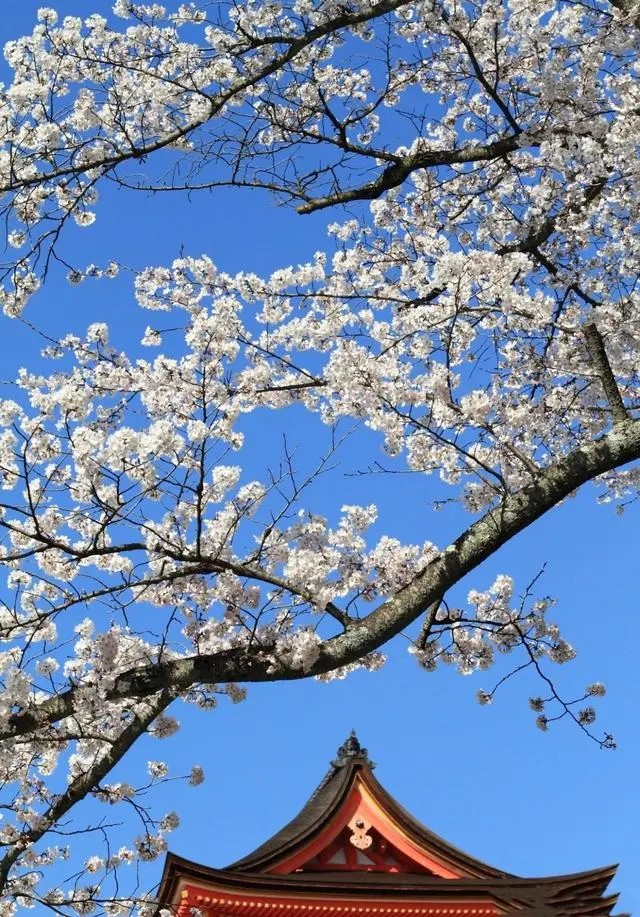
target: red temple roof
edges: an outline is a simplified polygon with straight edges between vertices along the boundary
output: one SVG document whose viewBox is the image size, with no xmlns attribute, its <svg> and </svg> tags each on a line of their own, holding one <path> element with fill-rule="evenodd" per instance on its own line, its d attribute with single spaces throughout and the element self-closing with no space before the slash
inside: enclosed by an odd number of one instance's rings
<svg viewBox="0 0 640 917">
<path fill-rule="evenodd" d="M 479 917 L 492 917 L 515 912 L 524 917 L 608 917 L 618 896 L 603 896 L 616 870 L 615 866 L 569 875 L 539 878 L 521 878 L 488 865 L 459 850 L 415 820 L 375 779 L 367 753 L 353 733 L 340 749 L 326 776 L 296 817 L 253 852 L 224 869 L 216 869 L 168 854 L 158 895 L 161 906 L 173 908 L 178 917 L 190 917 L 194 908 L 206 917 L 316 917 Z"/>
</svg>

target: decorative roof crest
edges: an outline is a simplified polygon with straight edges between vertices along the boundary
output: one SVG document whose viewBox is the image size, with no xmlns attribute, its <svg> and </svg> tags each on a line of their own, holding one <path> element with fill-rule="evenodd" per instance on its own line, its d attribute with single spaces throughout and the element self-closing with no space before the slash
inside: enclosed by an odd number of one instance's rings
<svg viewBox="0 0 640 917">
<path fill-rule="evenodd" d="M 350 734 L 344 743 L 338 748 L 336 759 L 331 762 L 334 768 L 344 767 L 351 759 L 362 759 L 372 770 L 376 765 L 368 758 L 368 750 L 359 743 L 355 730 L 351 730 Z"/>
</svg>

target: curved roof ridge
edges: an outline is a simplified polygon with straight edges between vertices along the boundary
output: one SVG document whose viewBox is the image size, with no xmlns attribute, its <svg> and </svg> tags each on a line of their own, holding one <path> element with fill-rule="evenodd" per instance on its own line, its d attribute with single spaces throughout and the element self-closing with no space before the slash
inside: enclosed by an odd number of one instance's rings
<svg viewBox="0 0 640 917">
<path fill-rule="evenodd" d="M 333 812 L 352 786 L 354 774 L 364 766 L 366 759 L 353 757 L 339 766 L 334 763 L 297 815 L 287 823 L 278 831 L 249 854 L 229 865 L 226 869 L 239 871 L 261 869 L 315 833 L 325 823 L 328 812 Z"/>
<path fill-rule="evenodd" d="M 385 806 L 413 834 L 417 840 L 429 847 L 433 846 L 446 859 L 452 859 L 456 862 L 472 872 L 478 871 L 483 875 L 495 878 L 517 878 L 514 874 L 496 868 L 450 843 L 441 836 L 430 829 L 417 819 L 393 797 L 369 770 L 367 774 L 367 780 L 373 784 L 376 795 L 384 801 Z"/>
<path fill-rule="evenodd" d="M 250 853 L 225 868 L 234 871 L 265 871 L 293 853 L 295 849 L 313 838 L 339 809 L 340 805 L 351 789 L 358 774 L 387 811 L 400 823 L 418 846 L 431 848 L 447 862 L 451 862 L 465 872 L 490 878 L 514 878 L 513 874 L 498 869 L 476 858 L 456 847 L 421 823 L 397 801 L 382 785 L 372 773 L 373 764 L 368 757 L 367 750 L 362 747 L 353 733 L 340 748 L 328 772 L 298 814 L 267 840 Z"/>
</svg>

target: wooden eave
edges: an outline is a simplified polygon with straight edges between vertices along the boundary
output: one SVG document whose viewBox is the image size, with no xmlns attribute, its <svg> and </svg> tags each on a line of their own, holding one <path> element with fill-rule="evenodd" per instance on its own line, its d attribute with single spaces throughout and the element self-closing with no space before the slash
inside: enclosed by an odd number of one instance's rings
<svg viewBox="0 0 640 917">
<path fill-rule="evenodd" d="M 276 917 L 290 909 L 306 910 L 310 917 L 329 902 L 334 904 L 333 910 L 340 911 L 339 901 L 357 905 L 357 913 L 366 912 L 365 903 L 375 902 L 371 907 L 372 912 L 385 913 L 385 905 L 400 905 L 405 913 L 428 912 L 430 904 L 458 903 L 462 907 L 486 903 L 494 906 L 496 913 L 517 913 L 543 917 L 547 915 L 578 915 L 586 917 L 608 917 L 617 900 L 617 895 L 602 897 L 616 870 L 615 866 L 562 876 L 523 878 L 513 876 L 488 880 L 481 878 L 445 879 L 428 875 L 376 873 L 294 873 L 286 875 L 234 872 L 228 869 L 214 869 L 168 853 L 159 892 L 159 901 L 176 901 L 183 887 L 196 888 L 214 903 L 222 904 L 225 912 L 241 915 L 255 913 L 257 901 L 264 913 Z"/>
</svg>

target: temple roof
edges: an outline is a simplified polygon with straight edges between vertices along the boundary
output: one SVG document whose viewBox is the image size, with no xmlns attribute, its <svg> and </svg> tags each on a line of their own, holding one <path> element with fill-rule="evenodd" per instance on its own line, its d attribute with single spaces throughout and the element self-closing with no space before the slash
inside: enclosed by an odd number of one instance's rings
<svg viewBox="0 0 640 917">
<path fill-rule="evenodd" d="M 358 779 L 369 788 L 384 810 L 412 837 L 418 846 L 431 849 L 458 866 L 464 874 L 488 877 L 509 877 L 508 873 L 494 868 L 470 856 L 452 845 L 420 823 L 386 791 L 373 774 L 374 763 L 369 759 L 367 749 L 361 746 L 353 731 L 346 741 L 338 750 L 337 755 L 326 775 L 299 813 L 286 825 L 251 853 L 231 864 L 227 869 L 243 871 L 268 871 L 289 854 L 312 839 L 339 811 Z"/>
<path fill-rule="evenodd" d="M 179 897 L 209 914 L 224 913 L 225 917 L 257 917 L 270 908 L 270 917 L 291 917 L 290 910 L 307 910 L 307 917 L 327 917 L 326 911 L 358 912 L 361 917 L 379 917 L 399 913 L 421 917 L 462 914 L 492 917 L 517 912 L 525 917 L 609 917 L 618 896 L 603 896 L 617 868 L 612 866 L 574 874 L 536 878 L 522 878 L 492 867 L 455 847 L 414 819 L 377 781 L 367 752 L 353 733 L 341 747 L 327 774 L 299 813 L 289 823 L 251 853 L 220 870 L 168 854 L 159 892 L 159 901 L 177 906 Z"/>
</svg>

